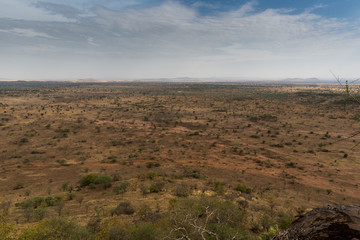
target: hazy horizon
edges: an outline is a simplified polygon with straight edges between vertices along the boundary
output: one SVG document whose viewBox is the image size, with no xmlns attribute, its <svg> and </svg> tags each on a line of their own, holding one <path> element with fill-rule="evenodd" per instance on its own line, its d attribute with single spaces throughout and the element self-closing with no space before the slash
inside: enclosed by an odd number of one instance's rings
<svg viewBox="0 0 360 240">
<path fill-rule="evenodd" d="M 279 0 L 238 1 L 154 0 L 125 0 L 121 1 L 109 0 L 64 0 L 3 0 L 0 4 L 0 47 L 2 55 L 0 66 L 0 79 L 29 80 L 65 80 L 89 78 L 115 80 L 113 79 L 127 80 L 171 78 L 181 78 L 185 77 L 201 79 L 278 80 L 289 78 L 309 78 L 332 79 L 331 71 L 343 78 L 354 79 L 360 77 L 360 70 L 358 66 L 360 59 L 360 2 L 355 0 L 342 1 L 310 0 L 299 1 Z"/>
</svg>

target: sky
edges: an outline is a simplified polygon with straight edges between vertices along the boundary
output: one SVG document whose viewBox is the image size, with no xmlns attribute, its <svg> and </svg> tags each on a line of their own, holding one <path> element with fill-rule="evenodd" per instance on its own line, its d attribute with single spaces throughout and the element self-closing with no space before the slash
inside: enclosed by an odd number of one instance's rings
<svg viewBox="0 0 360 240">
<path fill-rule="evenodd" d="M 360 78 L 360 0 L 354 0 L 111 0 L 0 0 L 0 79 L 38 80 L 45 79 L 51 80 L 88 78 L 105 79 L 144 79 L 167 78 L 214 78 L 248 80 L 277 80 L 287 78 L 309 78 L 332 79 L 332 71 L 338 76 L 351 79 Z"/>
</svg>

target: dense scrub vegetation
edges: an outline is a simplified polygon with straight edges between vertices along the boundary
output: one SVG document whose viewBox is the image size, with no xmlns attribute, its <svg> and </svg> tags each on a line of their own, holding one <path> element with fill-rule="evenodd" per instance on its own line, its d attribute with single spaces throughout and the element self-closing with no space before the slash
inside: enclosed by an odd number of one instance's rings
<svg viewBox="0 0 360 240">
<path fill-rule="evenodd" d="M 247 205 L 241 202 L 236 203 L 215 196 L 211 197 L 204 195 L 198 197 L 178 198 L 169 199 L 168 210 L 161 213 L 145 204 L 138 209 L 134 209 L 130 202 L 122 202 L 108 215 L 99 214 L 90 219 L 87 225 L 83 226 L 79 224 L 70 216 L 56 216 L 44 219 L 20 231 L 16 231 L 13 224 L 9 224 L 7 211 L 4 211 L 0 217 L 0 235 L 1 239 L 11 239 L 15 238 L 24 240 L 79 239 L 140 239 L 250 239 L 271 239 L 277 230 L 285 228 L 293 221 L 293 213 L 275 212 L 269 209 L 268 213 L 262 212 L 262 216 L 259 222 L 254 222 L 251 218 L 247 211 Z M 125 220 L 122 215 L 133 215 L 134 213 L 135 217 L 132 223 Z"/>
</svg>

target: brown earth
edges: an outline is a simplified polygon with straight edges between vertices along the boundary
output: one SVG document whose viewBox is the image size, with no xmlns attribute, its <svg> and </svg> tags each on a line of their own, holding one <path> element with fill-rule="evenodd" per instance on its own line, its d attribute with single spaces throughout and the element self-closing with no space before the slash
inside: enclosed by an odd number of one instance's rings
<svg viewBox="0 0 360 240">
<path fill-rule="evenodd" d="M 234 189 L 238 182 L 254 189 L 250 200 L 256 217 L 256 206 L 265 205 L 277 209 L 305 209 L 334 204 L 359 204 L 360 157 L 358 147 L 353 148 L 360 139 L 356 134 L 359 129 L 359 105 L 349 103 L 345 105 L 341 100 L 345 97 L 341 88 L 337 86 L 300 86 L 221 84 L 147 84 L 126 83 L 88 84 L 78 83 L 70 84 L 0 83 L 0 202 L 10 202 L 10 215 L 20 227 L 28 224 L 21 209 L 13 204 L 38 196 L 66 196 L 66 192 L 61 189 L 65 183 L 77 190 L 75 194 L 85 197 L 81 203 L 74 200 L 66 201 L 64 213 L 78 218 L 84 224 L 100 208 L 107 213 L 121 200 L 129 200 L 136 208 L 145 203 L 161 211 L 165 211 L 177 185 L 183 182 L 193 186 L 193 195 L 198 191 L 213 194 L 211 184 L 214 180 L 223 181 L 226 185 L 225 197 L 235 195 L 234 199 L 243 199 Z M 128 181 L 130 185 L 129 191 L 122 195 L 116 195 L 112 190 L 99 187 L 77 189 L 79 177 L 90 173 L 120 177 L 120 181 Z M 142 195 L 139 188 L 141 184 L 148 185 L 157 180 L 166 181 L 164 190 L 157 194 Z M 200 172 L 200 178 L 188 177 L 194 169 Z M 160 163 L 159 167 L 147 168 L 147 162 Z M 47 216 L 56 215 L 54 207 L 50 207 Z M 156 172 L 155 180 L 146 177 L 150 172 Z"/>
</svg>

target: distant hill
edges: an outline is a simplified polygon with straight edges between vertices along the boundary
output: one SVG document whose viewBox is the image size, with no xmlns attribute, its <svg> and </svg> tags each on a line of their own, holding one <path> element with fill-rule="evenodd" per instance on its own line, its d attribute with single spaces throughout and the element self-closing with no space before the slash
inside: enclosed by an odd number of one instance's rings
<svg viewBox="0 0 360 240">
<path fill-rule="evenodd" d="M 99 82 L 103 82 L 102 80 L 98 80 L 93 78 L 84 78 L 86 79 L 82 79 L 72 80 L 71 82 L 86 83 Z"/>
<path fill-rule="evenodd" d="M 336 83 L 336 80 L 326 80 L 315 78 L 288 78 L 283 80 L 277 81 L 275 81 L 279 83 L 292 84 L 309 84 L 314 83 L 312 84 L 321 83 Z"/>
<path fill-rule="evenodd" d="M 163 78 L 125 79 L 104 79 L 86 78 L 71 80 L 60 79 L 54 80 L 56 79 L 23 80 L 16 80 L 12 79 L 0 78 L 0 81 L 5 82 L 13 81 L 24 82 L 60 82 L 83 83 L 95 83 L 118 82 L 149 82 L 172 83 L 170 82 L 177 83 L 231 83 L 262 84 L 260 83 L 267 84 L 331 84 L 336 83 L 336 80 L 327 80 L 315 78 L 288 78 L 280 80 L 249 80 L 238 78 L 199 78 L 181 77 L 176 78 Z"/>
</svg>

